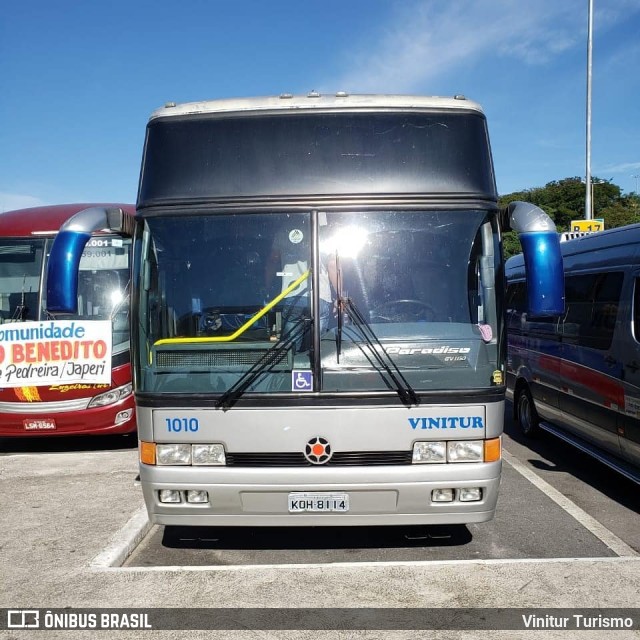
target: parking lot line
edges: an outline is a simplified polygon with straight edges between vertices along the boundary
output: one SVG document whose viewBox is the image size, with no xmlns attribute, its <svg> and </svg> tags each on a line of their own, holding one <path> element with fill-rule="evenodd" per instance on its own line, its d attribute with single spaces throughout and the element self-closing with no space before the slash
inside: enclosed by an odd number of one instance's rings
<svg viewBox="0 0 640 640">
<path fill-rule="evenodd" d="M 614 565 L 619 563 L 638 562 L 638 558 L 624 557 L 542 558 L 469 559 L 451 560 L 397 561 L 340 562 L 330 563 L 294 563 L 215 565 L 187 565 L 107 567 L 91 567 L 97 571 L 138 573 L 143 572 L 210 572 L 226 572 L 276 570 L 294 570 L 320 569 L 324 571 L 333 569 L 358 568 L 421 567 L 443 566 L 502 565 L 535 564 L 582 563 L 610 563 Z"/>
<path fill-rule="evenodd" d="M 267 565 L 227 565 L 223 567 L 213 565 L 197 566 L 186 566 L 122 567 L 126 560 L 150 531 L 152 526 L 148 519 L 146 509 L 143 505 L 116 534 L 109 543 L 89 564 L 89 568 L 95 570 L 150 571 L 224 570 L 245 569 L 257 566 L 264 568 L 320 567 L 373 566 L 397 566 L 445 564 L 503 564 L 525 562 L 559 562 L 577 558 L 482 559 L 452 560 L 357 562 L 279 564 Z M 637 558 L 640 554 L 564 495 L 553 487 L 507 451 L 503 450 L 504 461 L 573 518 L 581 525 L 622 559 Z M 610 561 L 615 559 L 609 558 L 580 558 L 580 560 L 599 561 Z"/>
<path fill-rule="evenodd" d="M 594 518 L 587 513 L 567 497 L 553 487 L 515 457 L 503 449 L 503 458 L 508 464 L 547 496 L 620 557 L 634 557 L 639 555 L 636 551 Z"/>
</svg>

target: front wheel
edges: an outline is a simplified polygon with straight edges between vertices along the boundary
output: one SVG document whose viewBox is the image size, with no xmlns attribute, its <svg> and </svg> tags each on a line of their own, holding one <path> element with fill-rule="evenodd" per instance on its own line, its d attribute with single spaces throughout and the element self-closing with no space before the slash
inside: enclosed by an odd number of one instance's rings
<svg viewBox="0 0 640 640">
<path fill-rule="evenodd" d="M 532 398 L 530 392 L 527 388 L 523 388 L 518 395 L 516 406 L 516 419 L 520 427 L 523 434 L 527 437 L 535 437 L 540 431 L 539 422 L 539 418 Z"/>
</svg>

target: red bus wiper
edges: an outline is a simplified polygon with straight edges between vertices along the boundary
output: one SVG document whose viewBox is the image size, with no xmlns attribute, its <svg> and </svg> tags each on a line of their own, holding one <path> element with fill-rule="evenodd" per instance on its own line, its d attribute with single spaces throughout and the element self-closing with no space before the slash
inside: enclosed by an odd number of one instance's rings
<svg viewBox="0 0 640 640">
<path fill-rule="evenodd" d="M 25 321 L 29 312 L 29 308 L 26 303 L 25 298 L 26 273 L 23 277 L 23 282 L 21 296 L 21 302 L 17 304 L 11 319 L 14 321 Z"/>
</svg>

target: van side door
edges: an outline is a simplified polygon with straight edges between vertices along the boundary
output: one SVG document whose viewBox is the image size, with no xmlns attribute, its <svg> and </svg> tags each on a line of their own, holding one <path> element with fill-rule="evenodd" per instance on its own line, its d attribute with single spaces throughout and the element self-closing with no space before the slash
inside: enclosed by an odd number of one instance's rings
<svg viewBox="0 0 640 640">
<path fill-rule="evenodd" d="M 617 328 L 620 332 L 616 337 L 616 343 L 618 347 L 618 356 L 621 360 L 624 385 L 624 404 L 621 408 L 620 425 L 620 442 L 622 454 L 625 459 L 633 464 L 640 466 L 640 269 L 631 274 L 628 286 L 625 290 L 621 304 L 621 317 L 623 321 Z"/>
<path fill-rule="evenodd" d="M 558 387 L 560 383 L 560 353 L 561 344 L 558 332 L 558 317 L 530 317 L 526 310 L 526 286 L 523 281 L 512 283 L 508 286 L 506 307 L 508 343 L 507 374 L 507 386 L 513 391 L 519 379 L 524 379 L 531 393 L 537 413 L 543 418 L 553 420 L 558 414 Z"/>
<path fill-rule="evenodd" d="M 584 273 L 567 276 L 565 281 L 566 311 L 562 324 L 562 364 L 560 394 L 559 398 L 563 424 L 578 436 L 615 455 L 621 455 L 617 428 L 619 413 L 624 405 L 624 394 L 622 384 L 622 367 L 613 338 L 618 319 L 624 272 L 610 272 Z"/>
</svg>

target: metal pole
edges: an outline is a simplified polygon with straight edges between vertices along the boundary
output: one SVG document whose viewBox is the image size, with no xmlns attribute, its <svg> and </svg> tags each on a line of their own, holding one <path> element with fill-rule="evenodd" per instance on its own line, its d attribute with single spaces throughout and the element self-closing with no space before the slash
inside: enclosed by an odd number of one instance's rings
<svg viewBox="0 0 640 640">
<path fill-rule="evenodd" d="M 589 220 L 593 218 L 592 205 L 591 178 L 591 105 L 592 83 L 592 52 L 593 30 L 593 0 L 588 0 L 588 29 L 587 52 L 587 86 L 586 109 L 586 181 L 585 198 L 585 219 Z"/>
</svg>

